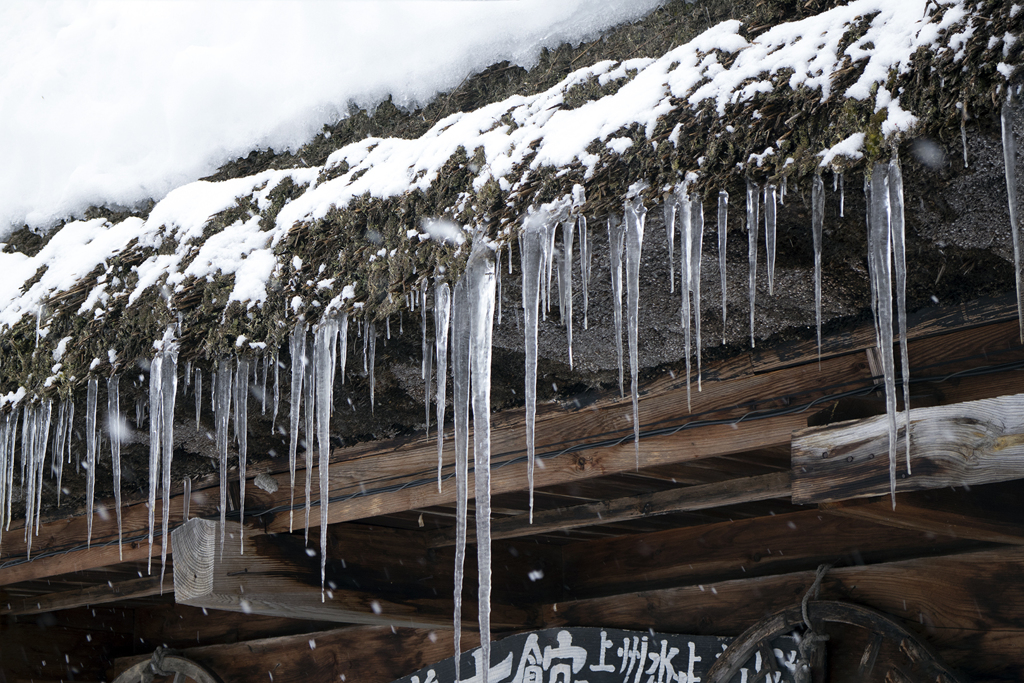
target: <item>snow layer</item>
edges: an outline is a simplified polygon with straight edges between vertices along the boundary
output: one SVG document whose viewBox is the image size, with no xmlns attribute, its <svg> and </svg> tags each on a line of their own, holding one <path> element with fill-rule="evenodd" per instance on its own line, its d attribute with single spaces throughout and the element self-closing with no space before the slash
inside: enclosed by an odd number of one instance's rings
<svg viewBox="0 0 1024 683">
<path fill-rule="evenodd" d="M 503 59 L 530 67 L 542 48 L 583 40 L 610 26 L 645 14 L 662 0 L 586 0 L 494 2 L 418 1 L 368 2 L 152 1 L 143 3 L 12 0 L 0 5 L 0 143 L 5 159 L 0 168 L 0 240 L 12 225 L 48 226 L 91 205 L 133 205 L 148 198 L 161 199 L 174 188 L 213 172 L 218 166 L 255 148 L 294 149 L 346 113 L 350 101 L 367 107 L 391 95 L 398 106 L 425 102 L 437 92 L 457 86 L 467 75 Z"/>
</svg>

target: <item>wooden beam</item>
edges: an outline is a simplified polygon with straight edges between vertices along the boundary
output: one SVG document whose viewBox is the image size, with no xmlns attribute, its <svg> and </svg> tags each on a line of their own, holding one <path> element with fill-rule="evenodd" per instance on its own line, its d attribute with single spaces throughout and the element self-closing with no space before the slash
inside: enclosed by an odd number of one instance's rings
<svg viewBox="0 0 1024 683">
<path fill-rule="evenodd" d="M 1024 394 L 913 410 L 911 417 L 911 474 L 906 471 L 904 414 L 897 415 L 899 434 L 896 446 L 897 462 L 896 490 L 901 492 L 956 486 L 973 485 L 1024 478 Z M 792 444 L 793 498 L 794 503 L 819 503 L 882 495 L 889 493 L 889 467 L 887 417 L 878 417 L 808 429 L 794 435 Z"/>
<path fill-rule="evenodd" d="M 826 575 L 821 587 L 821 599 L 849 600 L 878 609 L 897 618 L 939 650 L 945 661 L 963 673 L 984 680 L 1018 677 L 1020 670 L 1020 652 L 1024 650 L 1024 584 L 1019 579 L 1024 547 L 1008 547 L 995 550 L 832 569 Z M 541 610 L 540 621 L 547 627 L 566 625 L 608 627 L 645 630 L 654 624 L 666 631 L 697 634 L 736 635 L 755 622 L 780 609 L 798 604 L 815 579 L 814 570 L 788 574 L 735 580 L 550 604 Z"/>
<path fill-rule="evenodd" d="M 891 527 L 978 541 L 1016 545 L 1024 545 L 1024 526 L 1008 519 L 988 519 L 948 509 L 937 509 L 920 505 L 912 494 L 899 494 L 895 510 L 889 498 L 822 503 L 818 509 L 831 515 L 870 521 Z"/>
<path fill-rule="evenodd" d="M 716 483 L 693 486 L 534 513 L 532 524 L 527 515 L 491 521 L 491 539 L 516 538 L 595 525 L 612 523 L 667 514 L 675 512 L 692 511 L 778 498 L 786 498 L 790 495 L 789 471 L 735 479 Z M 455 545 L 455 527 L 449 527 L 430 534 L 427 539 L 427 547 L 441 547 Z M 475 532 L 467 529 L 467 542 L 475 543 Z"/>
<path fill-rule="evenodd" d="M 305 683 L 309 681 L 357 681 L 361 683 L 387 683 L 454 655 L 452 629 L 438 630 L 363 626 L 185 649 L 180 654 L 214 671 L 225 683 L 246 683 L 263 680 L 278 683 Z M 118 658 L 109 675 L 110 679 L 139 661 L 148 660 L 147 656 Z M 464 631 L 461 638 L 462 650 L 479 646 L 479 635 L 473 631 Z"/>
<path fill-rule="evenodd" d="M 768 575 L 814 568 L 823 563 L 844 566 L 977 549 L 977 545 L 944 536 L 912 530 L 888 529 L 874 522 L 821 514 L 816 508 L 801 511 L 580 542 L 562 546 L 563 570 L 566 596 L 581 598 Z"/>
<path fill-rule="evenodd" d="M 5 605 L 0 606 L 0 615 L 27 615 L 127 600 L 162 594 L 162 589 L 159 575 L 107 584 L 100 584 L 80 589 L 53 593 L 15 600 Z"/>
<path fill-rule="evenodd" d="M 415 553 L 416 545 L 426 553 L 422 543 L 411 543 L 405 534 L 405 546 L 391 538 L 389 556 L 358 547 L 347 548 L 349 561 L 338 547 L 329 549 L 325 583 L 322 591 L 320 553 L 306 549 L 301 537 L 288 535 L 248 535 L 240 542 L 241 526 L 233 522 L 226 527 L 227 543 L 222 553 L 219 543 L 219 522 L 195 518 L 174 531 L 172 538 L 175 548 L 174 579 L 175 601 L 183 605 L 304 619 L 379 625 L 401 625 L 422 628 L 445 627 L 452 623 L 453 607 L 446 567 L 404 562 Z M 520 624 L 527 619 L 522 610 L 495 605 L 491 620 L 497 627 Z M 463 609 L 467 625 L 475 624 L 475 606 L 468 600 Z M 425 574 L 439 579 L 445 590 L 441 593 L 432 583 L 415 580 Z M 413 579 L 403 581 L 402 572 Z M 239 543 L 245 550 L 239 555 Z"/>
</svg>

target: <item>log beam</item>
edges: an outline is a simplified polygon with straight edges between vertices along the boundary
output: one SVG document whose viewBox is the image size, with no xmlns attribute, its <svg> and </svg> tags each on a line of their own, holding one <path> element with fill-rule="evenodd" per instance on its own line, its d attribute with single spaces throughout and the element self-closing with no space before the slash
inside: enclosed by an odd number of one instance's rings
<svg viewBox="0 0 1024 683">
<path fill-rule="evenodd" d="M 160 577 L 146 577 L 113 583 L 99 584 L 80 589 L 47 594 L 13 600 L 9 604 L 0 605 L 0 615 L 9 615 L 13 616 L 34 614 L 121 601 L 163 594 Z"/>
<path fill-rule="evenodd" d="M 905 431 L 903 414 L 898 414 L 897 467 L 896 491 L 900 492 L 989 483 L 1024 478 L 1024 393 L 1008 396 L 914 410 L 911 414 L 911 472 L 907 471 L 905 459 Z M 890 486 L 887 417 L 878 417 L 808 429 L 794 435 L 792 443 L 792 501 L 799 504 L 832 502 L 887 494 Z"/>
</svg>

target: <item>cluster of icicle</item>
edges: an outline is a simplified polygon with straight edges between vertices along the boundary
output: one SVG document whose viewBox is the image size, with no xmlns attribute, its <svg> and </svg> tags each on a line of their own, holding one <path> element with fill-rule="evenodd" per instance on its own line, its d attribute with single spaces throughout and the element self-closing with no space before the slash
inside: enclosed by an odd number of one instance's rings
<svg viewBox="0 0 1024 683">
<path fill-rule="evenodd" d="M 454 425 L 457 522 L 454 629 L 456 654 L 460 647 L 462 586 L 467 537 L 470 403 L 474 418 L 473 441 L 481 646 L 481 680 L 487 682 L 490 642 L 490 377 L 492 328 L 496 304 L 500 323 L 500 252 L 478 233 L 463 276 L 453 286 L 439 277 L 433 283 L 435 343 L 427 339 L 428 280 L 408 300 L 409 309 L 420 308 L 427 426 L 430 420 L 431 381 L 436 376 L 435 392 L 439 490 L 441 485 L 449 352 L 454 380 Z M 578 239 L 583 325 L 587 329 L 592 246 L 582 186 L 577 185 L 570 195 L 528 211 L 519 236 L 525 328 L 527 473 L 532 521 L 533 501 L 539 321 L 551 311 L 553 275 L 557 278 L 559 314 L 567 336 L 569 365 L 573 365 L 573 248 Z M 877 344 L 882 360 L 888 420 L 891 491 L 895 505 L 897 423 L 892 293 L 895 286 L 897 326 L 900 339 L 907 469 L 910 473 L 909 370 L 905 292 L 906 276 L 902 176 L 897 158 L 874 165 L 865 177 L 870 281 Z M 348 341 L 349 315 L 333 311 L 312 327 L 300 321 L 291 332 L 289 471 L 291 490 L 289 527 L 293 529 L 296 464 L 300 430 L 305 434 L 305 521 L 307 543 L 311 503 L 314 443 L 318 453 L 322 598 L 324 594 L 329 493 L 330 431 L 334 384 L 338 368 L 344 384 Z M 74 403 L 61 400 L 54 421 L 52 400 L 39 400 L 0 416 L 0 533 L 10 525 L 18 425 L 21 421 L 21 479 L 25 502 L 25 538 L 30 553 L 33 527 L 38 534 L 44 463 L 49 446 L 58 491 L 65 461 L 70 462 Z M 217 362 L 210 388 L 220 472 L 220 551 L 223 555 L 227 502 L 229 430 L 233 415 L 239 467 L 240 517 L 244 518 L 246 474 L 246 432 L 249 393 L 262 398 L 262 413 L 267 414 L 268 376 L 272 373 L 272 423 L 276 423 L 280 393 L 277 350 L 253 361 L 243 356 Z M 675 291 L 677 269 L 685 349 L 687 400 L 690 405 L 691 343 L 695 352 L 698 389 L 701 381 L 701 269 L 704 227 L 703 197 L 688 192 L 695 175 L 663 189 L 663 212 L 670 255 L 670 290 Z M 640 194 L 647 186 L 637 182 L 626 196 L 622 218 L 607 217 L 613 309 L 620 394 L 624 395 L 622 328 L 623 265 L 626 278 L 626 316 L 635 448 L 639 468 L 638 359 L 639 278 L 646 213 Z M 155 346 L 149 381 L 149 543 L 152 548 L 157 491 L 163 490 L 161 572 L 166 556 L 178 356 L 173 328 Z M 777 207 L 785 198 L 786 183 L 760 186 L 747 179 L 745 212 L 748 243 L 750 338 L 753 347 L 758 243 L 763 209 L 769 295 L 774 293 Z M 1002 112 L 1003 144 L 1023 341 L 1024 321 L 1016 199 L 1015 145 L 1009 98 Z M 97 427 L 98 379 L 88 380 L 85 421 L 85 461 L 76 460 L 87 476 L 88 540 L 91 544 L 95 472 L 101 432 Z M 811 187 L 815 311 L 820 358 L 824 182 L 816 174 Z M 107 379 L 108 415 L 119 545 L 121 540 L 120 424 L 119 374 Z M 726 261 L 729 194 L 722 189 L 717 196 L 718 262 L 722 288 L 722 323 L 726 324 Z M 372 409 L 377 329 L 369 316 L 358 321 Z M 202 371 L 187 364 L 183 379 L 195 396 L 197 430 L 201 421 Z M 844 212 L 843 177 L 835 174 L 832 191 L 839 191 L 839 216 Z M 136 423 L 142 423 L 143 403 L 136 404 Z"/>
</svg>

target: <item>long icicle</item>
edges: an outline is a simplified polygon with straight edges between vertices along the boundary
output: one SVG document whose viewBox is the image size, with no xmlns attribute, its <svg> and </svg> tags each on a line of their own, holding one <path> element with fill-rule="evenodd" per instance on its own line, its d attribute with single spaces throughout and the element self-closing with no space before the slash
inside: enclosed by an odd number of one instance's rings
<svg viewBox="0 0 1024 683">
<path fill-rule="evenodd" d="M 219 549 L 220 557 L 223 557 L 226 528 L 228 465 L 228 438 L 231 400 L 232 370 L 229 360 L 223 359 L 219 361 L 217 371 L 214 376 L 215 380 L 215 395 L 214 406 L 216 430 L 216 442 L 218 453 L 220 476 L 220 522 Z"/>
<path fill-rule="evenodd" d="M 1022 259 L 1019 229 L 1016 184 L 1016 141 L 1013 127 L 1012 96 L 1008 95 L 1003 105 L 1000 117 L 1001 121 L 1002 143 L 1004 159 L 1004 170 L 1007 187 L 1008 206 L 1014 255 L 1014 265 L 1021 342 L 1024 342 L 1024 274 L 1022 274 Z"/>
<path fill-rule="evenodd" d="M 96 410 L 98 390 L 98 379 L 90 378 L 88 382 L 87 395 L 86 424 L 87 471 L 86 494 L 87 516 L 87 547 L 91 546 L 91 538 L 93 522 L 95 482 L 95 475 L 97 458 L 96 447 Z M 151 507 L 149 514 L 150 548 L 152 544 L 153 511 Z M 155 479 L 151 483 L 151 488 L 155 483 Z"/>
<path fill-rule="evenodd" d="M 481 683 L 487 683 L 490 665 L 490 598 L 491 594 L 490 481 L 490 391 L 493 319 L 495 290 L 495 269 L 494 252 L 487 244 L 474 244 L 466 270 L 471 321 L 469 354 L 471 370 L 471 387 L 473 410 L 473 426 L 476 537 L 478 573 L 478 621 L 480 633 L 481 664 L 478 673 Z"/>
<path fill-rule="evenodd" d="M 667 241 L 670 284 L 670 294 L 674 293 L 675 276 L 674 272 L 675 266 L 675 229 L 677 205 L 674 194 L 671 190 L 665 190 L 663 197 L 663 220 L 666 231 Z"/>
<path fill-rule="evenodd" d="M 764 201 L 765 213 L 766 244 L 769 296 L 774 294 L 774 280 L 776 253 L 776 236 L 777 190 L 775 184 L 770 184 L 765 187 L 765 197 Z"/>
<path fill-rule="evenodd" d="M 623 254 L 625 230 L 623 225 L 617 216 L 611 215 L 607 223 L 610 244 L 611 262 L 612 302 L 615 340 L 618 368 L 620 396 L 624 396 L 622 326 L 622 280 Z"/>
<path fill-rule="evenodd" d="M 811 201 L 812 209 L 812 232 L 814 259 L 815 308 L 819 369 L 821 358 L 821 337 L 822 315 L 821 310 L 822 288 L 822 248 L 824 208 L 824 186 L 820 173 L 813 176 Z"/>
<path fill-rule="evenodd" d="M 107 379 L 107 393 L 108 423 L 109 427 L 116 515 L 118 531 L 118 539 L 119 559 L 123 561 L 122 546 L 121 476 L 121 458 L 120 450 L 122 437 L 125 430 L 121 419 L 119 396 L 119 388 L 120 374 L 115 374 Z M 65 413 L 65 406 L 61 405 L 61 413 Z M 61 453 L 55 453 L 58 457 Z M 59 442 L 63 444 L 63 439 Z"/>
<path fill-rule="evenodd" d="M 538 349 L 538 324 L 544 243 L 546 232 L 544 224 L 554 219 L 546 207 L 528 215 L 524 224 L 521 249 L 522 291 L 524 315 L 525 385 L 525 419 L 527 454 L 527 478 L 529 493 L 529 519 L 532 524 L 533 513 L 535 460 L 536 390 Z"/>
<path fill-rule="evenodd" d="M 333 317 L 327 317 L 315 331 L 314 355 L 313 364 L 315 369 L 316 397 L 317 442 L 319 449 L 320 526 L 321 600 L 325 601 L 326 556 L 329 496 L 330 428 L 330 416 L 333 399 L 334 364 L 337 352 L 338 320 Z"/>
<path fill-rule="evenodd" d="M 884 378 L 888 426 L 890 487 L 893 508 L 895 509 L 896 462 L 895 458 L 897 434 L 896 427 L 896 397 L 895 393 L 892 327 L 892 287 L 890 254 L 891 234 L 889 194 L 888 190 L 887 163 L 876 163 L 872 171 L 870 199 L 870 228 L 872 235 L 871 258 L 874 274 L 872 278 L 876 294 L 878 339 L 877 344 L 881 355 Z"/>
<path fill-rule="evenodd" d="M 638 366 L 638 330 L 639 278 L 646 215 L 647 211 L 643 204 L 642 198 L 639 195 L 627 200 L 625 210 L 625 233 L 627 292 L 627 312 L 633 420 L 636 469 L 639 470 L 639 447 Z"/>
<path fill-rule="evenodd" d="M 436 395 L 436 418 L 438 465 L 438 492 L 441 492 L 443 457 L 444 421 L 446 402 L 448 342 L 451 313 L 451 292 L 448 283 L 436 280 L 434 299 L 436 366 L 437 370 Z"/>
<path fill-rule="evenodd" d="M 755 347 L 755 311 L 757 263 L 758 221 L 758 186 L 747 177 L 746 182 L 746 213 L 748 237 L 749 294 L 750 335 L 751 347 Z"/>
<path fill-rule="evenodd" d="M 578 219 L 578 224 L 580 248 L 580 257 L 581 279 L 583 299 L 584 329 L 588 329 L 589 287 L 589 283 L 591 271 L 591 247 L 589 231 L 586 216 L 580 213 Z"/>
<path fill-rule="evenodd" d="M 688 411 L 692 411 L 691 380 L 691 308 L 690 304 L 692 253 L 693 244 L 692 233 L 692 204 L 688 195 L 687 182 L 676 186 L 675 197 L 680 235 L 682 256 L 680 273 L 681 301 L 681 323 L 684 334 L 684 352 L 687 400 Z"/>
<path fill-rule="evenodd" d="M 573 328 L 572 305 L 572 270 L 573 238 L 575 230 L 576 215 L 571 215 L 561 221 L 563 246 L 561 265 L 562 269 L 559 291 L 561 320 L 566 329 L 568 352 L 568 356 L 570 371 L 573 367 Z"/>
<path fill-rule="evenodd" d="M 890 205 L 891 227 L 897 303 L 897 314 L 901 353 L 901 372 L 904 403 L 906 461 L 908 476 L 911 472 L 910 449 L 910 373 L 907 332 L 906 287 L 905 223 L 904 212 L 904 200 L 902 176 L 898 159 L 895 155 L 889 163 L 888 174 L 888 185 Z"/>
<path fill-rule="evenodd" d="M 701 372 L 702 339 L 701 332 L 701 270 L 704 216 L 703 199 L 698 195 L 692 199 L 691 215 L 692 227 L 691 235 L 693 243 L 690 253 L 691 262 L 689 271 L 690 283 L 693 304 L 698 391 L 702 390 L 701 383 L 702 379 Z"/>
<path fill-rule="evenodd" d="M 57 430 L 55 434 L 54 455 L 53 461 L 55 469 L 57 496 L 57 507 L 60 508 L 60 499 L 62 492 L 62 481 L 65 446 L 69 447 L 67 436 L 67 428 L 69 416 L 68 407 L 70 403 L 70 399 L 63 399 L 60 404 L 58 411 L 58 421 Z M 3 518 L 3 492 L 0 490 L 0 523 Z M 2 460 L 2 446 L 0 446 L 0 460 Z M 0 471 L 0 482 L 4 474 Z"/>
<path fill-rule="evenodd" d="M 313 339 L 304 339 L 303 363 L 304 367 L 303 392 L 304 411 L 305 463 L 305 524 L 304 539 L 307 546 L 311 507 L 313 458 L 315 446 L 315 381 L 316 367 L 313 361 Z"/>
<path fill-rule="evenodd" d="M 161 404 L 161 444 L 162 478 L 162 528 L 161 551 L 161 591 L 163 583 L 166 565 L 167 546 L 170 538 L 169 527 L 171 472 L 173 457 L 173 423 L 176 398 L 178 345 L 173 340 L 172 331 L 169 327 L 163 339 L 162 357 Z"/>
<path fill-rule="evenodd" d="M 718 249 L 722 310 L 722 344 L 726 344 L 727 296 L 727 226 L 728 204 L 729 195 L 727 191 L 722 190 L 718 192 L 717 217 Z"/>
<path fill-rule="evenodd" d="M 425 426 L 425 433 L 429 437 L 430 419 L 430 402 L 432 370 L 432 355 L 427 336 L 428 318 L 427 295 L 429 282 L 425 277 L 421 282 L 420 292 L 421 320 L 421 376 L 424 382 Z"/>
<path fill-rule="evenodd" d="M 240 554 L 244 553 L 244 524 L 247 454 L 247 423 L 249 362 L 246 358 L 238 356 L 235 375 L 234 416 L 235 431 L 238 447 L 239 469 L 239 497 L 240 509 L 239 524 Z"/>
<path fill-rule="evenodd" d="M 289 511 L 289 532 L 293 531 L 295 482 L 297 451 L 304 370 L 306 323 L 301 321 L 293 329 L 289 339 L 289 350 L 291 362 L 290 373 L 291 380 L 290 395 L 289 467 L 290 483 L 291 489 Z"/>
<path fill-rule="evenodd" d="M 453 330 L 452 343 L 452 358 L 454 381 L 454 419 L 455 431 L 457 519 L 456 524 L 456 549 L 454 575 L 454 656 L 456 672 L 456 681 L 460 681 L 461 614 L 462 592 L 466 546 L 468 507 L 468 455 L 470 376 L 469 360 L 470 348 L 469 344 L 470 324 L 468 297 L 466 279 L 462 278 L 455 284 L 452 323 Z"/>
</svg>

